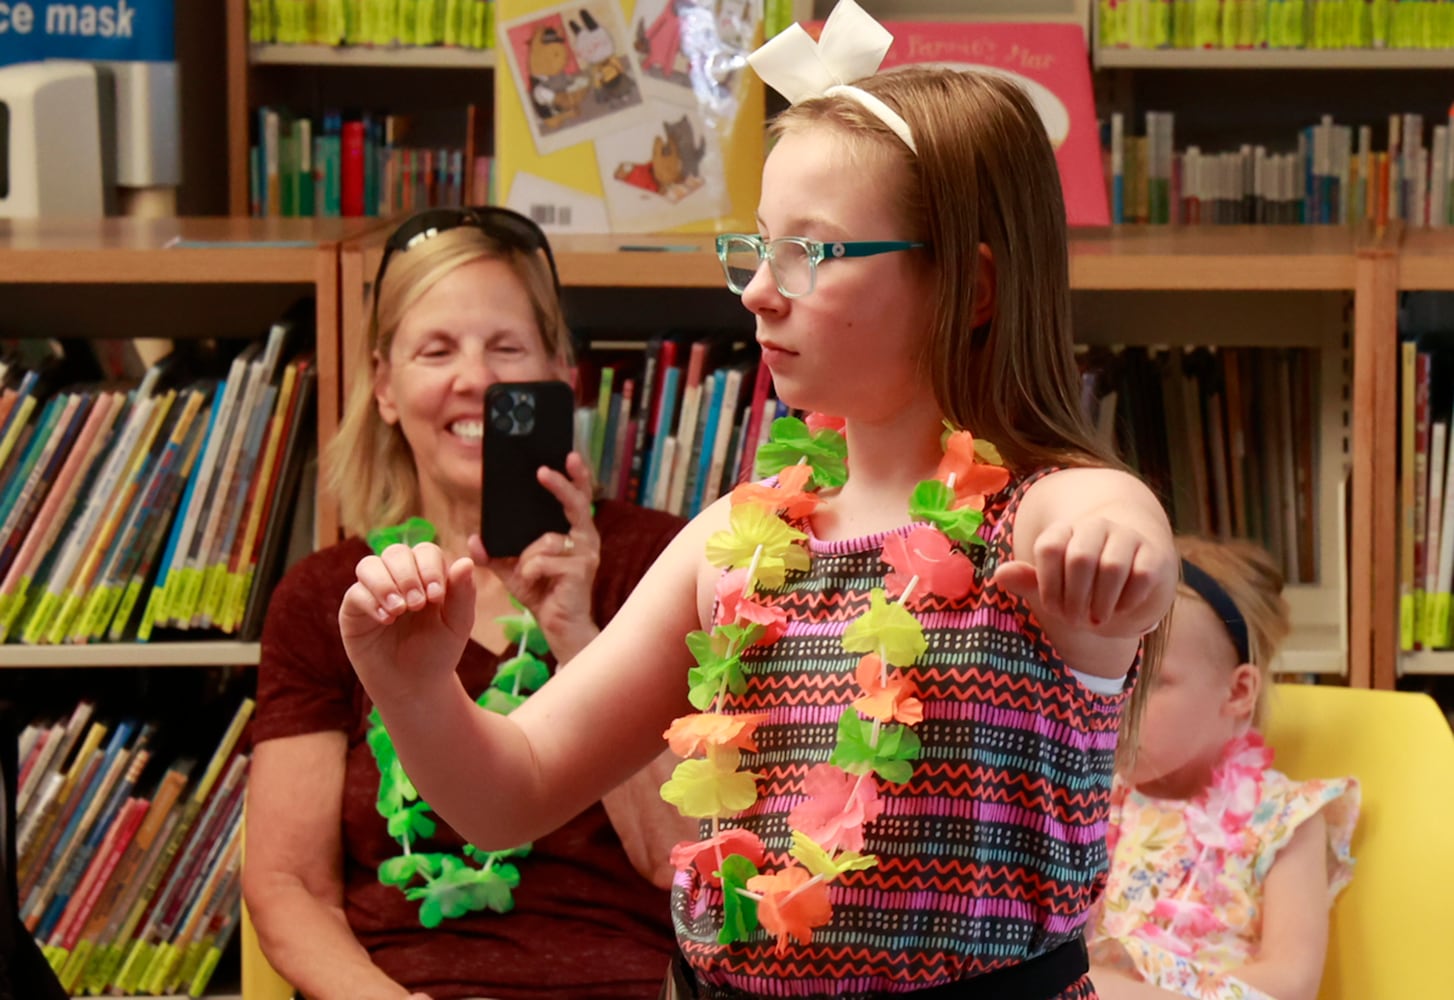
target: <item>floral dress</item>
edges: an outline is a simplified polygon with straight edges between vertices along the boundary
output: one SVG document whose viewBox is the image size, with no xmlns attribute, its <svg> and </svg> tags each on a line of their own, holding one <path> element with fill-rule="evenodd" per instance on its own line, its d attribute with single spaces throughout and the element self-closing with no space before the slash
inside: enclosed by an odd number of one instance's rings
<svg viewBox="0 0 1454 1000">
<path fill-rule="evenodd" d="M 1103 910 L 1089 944 L 1093 963 L 1118 969 L 1167 990 L 1200 1000 L 1272 1000 L 1230 973 L 1256 957 L 1260 938 L 1263 883 L 1278 854 L 1302 823 L 1322 811 L 1328 831 L 1329 902 L 1348 883 L 1351 873 L 1350 840 L 1360 804 L 1356 778 L 1295 782 L 1271 767 L 1273 752 L 1254 731 L 1229 742 L 1206 790 L 1190 801 L 1157 799 L 1130 789 L 1118 779 L 1113 789 L 1108 846 L 1113 855 Z"/>
</svg>

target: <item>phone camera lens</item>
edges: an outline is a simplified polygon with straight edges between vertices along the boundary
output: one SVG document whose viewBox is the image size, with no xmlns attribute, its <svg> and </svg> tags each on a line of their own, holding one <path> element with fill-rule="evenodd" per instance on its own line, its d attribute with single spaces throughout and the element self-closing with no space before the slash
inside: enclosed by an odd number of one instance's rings
<svg viewBox="0 0 1454 1000">
<path fill-rule="evenodd" d="M 514 423 L 509 414 L 497 414 L 493 419 L 493 425 L 496 430 L 502 433 L 508 433 L 513 429 Z"/>
<path fill-rule="evenodd" d="M 513 414 L 516 420 L 522 423 L 530 421 L 534 414 L 533 406 L 527 401 L 521 400 L 514 409 Z"/>
</svg>

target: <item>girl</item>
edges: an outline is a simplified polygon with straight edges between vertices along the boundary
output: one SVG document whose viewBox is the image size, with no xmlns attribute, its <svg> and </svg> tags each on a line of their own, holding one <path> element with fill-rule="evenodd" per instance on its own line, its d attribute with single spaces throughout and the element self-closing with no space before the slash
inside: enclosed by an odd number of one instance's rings
<svg viewBox="0 0 1454 1000">
<path fill-rule="evenodd" d="M 1182 539 L 1183 575 L 1161 669 L 1152 689 L 1132 771 L 1113 788 L 1110 842 L 1113 858 L 1103 911 L 1091 941 L 1094 979 L 1106 1000 L 1170 998 L 1312 1000 L 1317 996 L 1327 943 L 1329 905 L 1351 876 L 1350 842 L 1360 796 L 1355 779 L 1295 782 L 1271 768 L 1272 754 L 1256 731 L 1266 711 L 1270 664 L 1290 627 L 1281 573 L 1266 552 L 1251 544 Z"/>
<path fill-rule="evenodd" d="M 1089 997 L 1082 928 L 1105 874 L 1104 830 L 1116 731 L 1145 635 L 1159 624 L 1173 597 L 1176 564 L 1170 529 L 1154 496 L 1099 449 L 1079 410 L 1071 348 L 1065 217 L 1054 156 L 1031 102 L 1014 85 L 989 76 L 920 69 L 794 95 L 763 171 L 758 233 L 718 237 L 728 282 L 756 317 L 758 341 L 780 397 L 795 409 L 840 415 L 843 430 L 783 421 L 761 459 L 782 474 L 718 501 L 683 529 L 612 622 L 563 675 L 506 720 L 478 712 L 451 673 L 471 620 L 471 565 L 428 546 L 396 546 L 363 562 L 339 612 L 348 652 L 423 794 L 480 846 L 519 842 L 561 822 L 658 753 L 663 731 L 684 760 L 662 791 L 684 814 L 703 820 L 704 840 L 679 844 L 673 910 L 681 952 L 668 987 L 678 995 L 866 998 L 891 995 Z M 820 57 L 801 29 L 769 44 L 765 63 L 808 66 Z M 842 3 L 824 29 L 825 44 L 843 30 L 887 47 L 881 27 Z M 459 764 L 489 757 L 490 771 Z"/>
</svg>

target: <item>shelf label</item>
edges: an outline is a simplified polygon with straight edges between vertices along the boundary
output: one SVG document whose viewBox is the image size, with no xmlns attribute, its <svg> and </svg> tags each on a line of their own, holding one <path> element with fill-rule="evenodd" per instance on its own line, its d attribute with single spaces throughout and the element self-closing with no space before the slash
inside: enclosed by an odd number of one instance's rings
<svg viewBox="0 0 1454 1000">
<path fill-rule="evenodd" d="M 49 0 L 0 0 L 0 65 L 56 58 L 111 61 L 173 62 L 175 57 L 174 0 L 106 0 L 72 3 Z"/>
</svg>

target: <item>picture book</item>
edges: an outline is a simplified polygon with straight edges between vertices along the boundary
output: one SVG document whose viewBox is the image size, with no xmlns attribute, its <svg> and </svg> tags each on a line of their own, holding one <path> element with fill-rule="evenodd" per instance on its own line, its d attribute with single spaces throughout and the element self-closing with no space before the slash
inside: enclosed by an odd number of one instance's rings
<svg viewBox="0 0 1454 1000">
<path fill-rule="evenodd" d="M 1028 93 L 1044 123 L 1056 155 L 1070 226 L 1104 226 L 1110 222 L 1088 53 L 1082 27 L 1066 23 L 922 22 L 886 22 L 884 26 L 895 39 L 881 66 L 882 71 L 910 64 L 940 65 L 966 71 L 988 72 L 1011 78 Z"/>
<path fill-rule="evenodd" d="M 530 216 L 550 232 L 703 232 L 753 228 L 763 153 L 764 92 L 761 83 L 746 69 L 745 56 L 761 39 L 761 1 L 753 0 L 499 0 L 497 36 L 501 62 L 496 77 L 496 187 L 497 201 Z"/>
</svg>

